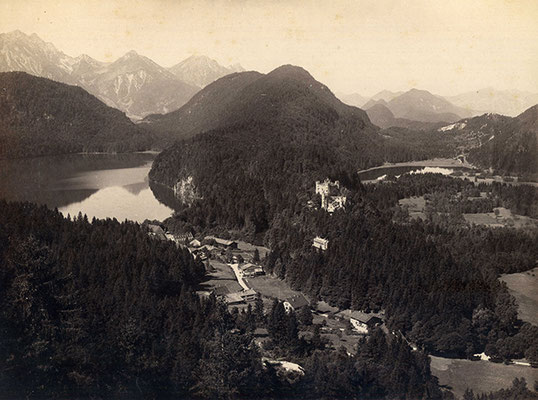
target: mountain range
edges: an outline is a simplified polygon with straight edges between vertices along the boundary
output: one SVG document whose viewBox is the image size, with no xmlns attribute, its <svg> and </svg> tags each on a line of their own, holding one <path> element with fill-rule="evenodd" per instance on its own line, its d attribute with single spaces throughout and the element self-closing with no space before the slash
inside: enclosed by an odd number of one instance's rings
<svg viewBox="0 0 538 400">
<path fill-rule="evenodd" d="M 241 66 L 237 65 L 231 68 L 222 67 L 215 61 L 203 56 L 191 57 L 168 70 L 148 58 L 131 51 L 112 63 L 99 62 L 86 54 L 73 58 L 58 50 L 53 44 L 44 42 L 36 34 L 28 35 L 19 31 L 12 32 L 0 34 L 0 72 L 21 71 L 37 76 L 48 78 L 60 82 L 80 86 L 103 101 L 108 105 L 124 111 L 129 117 L 136 120 L 153 113 L 166 113 L 177 109 L 187 102 L 202 86 L 231 72 L 242 70 Z"/>
<path fill-rule="evenodd" d="M 0 158 L 10 158 L 82 152 L 126 152 L 150 149 L 154 140 L 148 132 L 136 125 L 119 110 L 109 107 L 80 87 L 73 86 L 21 72 L 2 72 L 0 76 Z"/>
<path fill-rule="evenodd" d="M 384 90 L 369 98 L 356 93 L 348 95 L 340 93 L 339 98 L 347 104 L 369 110 L 375 105 L 381 104 L 390 110 L 396 120 L 392 121 L 389 126 L 408 126 L 406 122 L 397 119 L 411 120 L 431 123 L 444 122 L 454 122 L 462 118 L 481 115 L 487 113 L 492 113 L 510 116 L 516 116 L 532 106 L 538 103 L 538 94 L 515 90 L 506 90 L 502 91 L 489 88 L 453 96 L 445 96 L 435 95 L 423 90 L 412 89 L 407 92 L 393 92 Z M 379 114 L 383 108 L 377 107 L 372 112 Z M 381 124 L 386 124 L 388 120 L 384 118 Z M 382 112 L 386 114 L 386 109 Z"/>
</svg>

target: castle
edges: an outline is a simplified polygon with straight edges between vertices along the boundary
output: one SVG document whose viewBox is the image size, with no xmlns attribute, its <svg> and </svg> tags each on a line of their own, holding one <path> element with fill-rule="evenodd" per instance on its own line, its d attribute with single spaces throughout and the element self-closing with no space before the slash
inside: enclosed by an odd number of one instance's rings
<svg viewBox="0 0 538 400">
<path fill-rule="evenodd" d="M 332 182 L 327 178 L 324 182 L 316 181 L 316 194 L 319 194 L 321 197 L 321 208 L 331 213 L 340 208 L 345 208 L 345 204 L 347 199 L 346 196 L 341 196 L 341 190 L 339 181 Z"/>
</svg>

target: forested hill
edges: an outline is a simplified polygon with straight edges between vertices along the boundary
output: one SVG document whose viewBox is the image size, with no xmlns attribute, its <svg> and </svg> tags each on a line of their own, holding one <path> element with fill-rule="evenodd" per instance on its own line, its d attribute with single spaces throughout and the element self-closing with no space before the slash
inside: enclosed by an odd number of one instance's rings
<svg viewBox="0 0 538 400">
<path fill-rule="evenodd" d="M 355 129 L 361 130 L 365 124 L 370 125 L 365 112 L 357 108 L 346 105 L 338 100 L 325 85 L 316 81 L 304 68 L 287 65 L 280 67 L 265 75 L 255 72 L 247 72 L 232 74 L 218 80 L 201 91 L 179 110 L 165 115 L 152 115 L 143 119 L 149 129 L 162 133 L 173 133 L 175 138 L 186 138 L 213 129 L 253 122 L 270 124 L 282 128 L 276 125 L 287 120 L 314 126 L 322 122 L 326 129 L 340 117 L 354 117 L 361 122 Z"/>
<path fill-rule="evenodd" d="M 151 149 L 152 135 L 132 123 L 122 112 L 107 106 L 99 100 L 79 87 L 71 86 L 44 78 L 37 77 L 21 72 L 0 73 L 0 158 L 7 158 L 70 153 L 86 151 L 121 152 Z"/>
<path fill-rule="evenodd" d="M 489 141 L 478 148 L 474 149 L 470 152 L 469 159 L 474 162 L 483 166 L 491 167 L 499 171 L 511 173 L 529 173 L 538 176 L 538 105 L 535 105 L 518 116 L 514 118 L 505 117 L 496 129 L 498 133 Z"/>
<path fill-rule="evenodd" d="M 371 165 L 385 160 L 398 161 L 427 157 L 431 154 L 425 152 L 422 146 L 398 138 L 375 134 L 379 129 L 371 124 L 364 110 L 344 104 L 334 96 L 328 87 L 317 81 L 304 68 L 288 65 L 284 65 L 265 75 L 255 72 L 245 72 L 228 75 L 207 86 L 198 93 L 184 106 L 178 110 L 164 115 L 156 114 L 147 117 L 139 124 L 155 133 L 164 145 L 179 139 L 191 138 L 201 133 L 240 126 L 257 133 L 259 128 L 253 126 L 262 125 L 265 131 L 270 130 L 293 137 L 299 131 L 309 135 L 307 139 L 312 139 L 310 132 L 337 146 L 345 145 L 339 137 L 333 140 L 336 132 L 340 135 L 350 135 L 360 153 L 357 158 L 358 163 Z"/>
</svg>

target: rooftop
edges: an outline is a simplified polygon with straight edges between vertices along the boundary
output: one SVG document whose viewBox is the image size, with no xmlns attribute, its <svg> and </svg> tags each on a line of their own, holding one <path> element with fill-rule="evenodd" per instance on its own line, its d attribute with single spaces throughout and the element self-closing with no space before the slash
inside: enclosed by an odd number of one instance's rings
<svg viewBox="0 0 538 400">
<path fill-rule="evenodd" d="M 366 324 L 367 323 L 373 318 L 378 318 L 382 319 L 380 315 L 376 313 L 365 313 L 360 311 L 356 311 L 347 309 L 340 312 L 335 315 L 342 317 L 343 318 L 352 318 L 358 321 Z"/>
<path fill-rule="evenodd" d="M 285 299 L 295 310 L 302 307 L 310 305 L 308 301 L 302 294 L 298 294 Z"/>
</svg>

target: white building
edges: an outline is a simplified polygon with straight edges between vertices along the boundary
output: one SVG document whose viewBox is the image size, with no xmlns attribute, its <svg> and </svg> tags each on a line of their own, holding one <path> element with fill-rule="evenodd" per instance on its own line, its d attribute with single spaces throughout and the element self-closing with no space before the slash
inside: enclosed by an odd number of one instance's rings
<svg viewBox="0 0 538 400">
<path fill-rule="evenodd" d="M 313 239 L 313 243 L 312 246 L 319 249 L 323 251 L 327 250 L 328 246 L 328 240 L 320 237 L 316 237 Z"/>
</svg>

